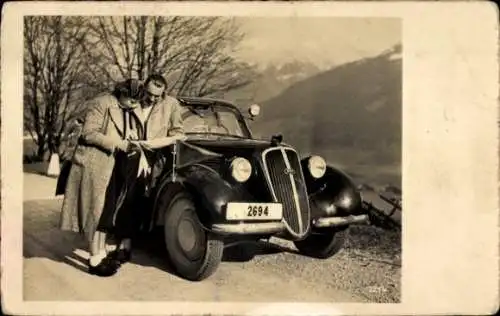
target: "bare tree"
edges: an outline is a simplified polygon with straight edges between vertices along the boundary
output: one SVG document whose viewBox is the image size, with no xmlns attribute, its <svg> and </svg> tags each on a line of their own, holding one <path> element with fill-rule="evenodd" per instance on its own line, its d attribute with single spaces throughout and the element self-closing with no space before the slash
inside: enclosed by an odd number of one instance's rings
<svg viewBox="0 0 500 316">
<path fill-rule="evenodd" d="M 246 85 L 251 81 L 254 74 L 251 67 L 234 59 L 230 54 L 242 38 L 233 20 L 215 17 L 99 17 L 91 19 L 91 33 L 87 48 L 88 57 L 96 62 L 92 73 L 99 74 L 108 84 L 124 78 L 134 77 L 142 80 L 150 73 L 161 73 L 170 80 L 169 93 L 179 95 L 207 96 L 225 92 Z"/>
<path fill-rule="evenodd" d="M 66 126 L 66 122 L 79 112 L 77 100 L 82 96 L 82 90 L 85 86 L 81 79 L 86 67 L 81 48 L 82 44 L 86 39 L 88 27 L 84 19 L 75 17 L 69 18 L 57 16 L 50 17 L 42 16 L 25 17 L 25 27 L 24 36 L 25 41 L 24 64 L 24 109 L 25 128 L 33 137 L 37 145 L 37 156 L 43 158 L 47 152 L 51 154 L 57 152 L 60 141 L 60 137 Z"/>
<path fill-rule="evenodd" d="M 24 85 L 24 116 L 25 128 L 33 137 L 37 146 L 37 156 L 41 158 L 58 151 L 63 134 L 69 121 L 84 110 L 81 106 L 83 99 L 98 91 L 108 90 L 114 83 L 125 78 L 136 78 L 143 79 L 151 73 L 160 73 L 169 79 L 169 93 L 175 95 L 214 96 L 246 85 L 251 82 L 255 74 L 250 66 L 235 59 L 232 55 L 243 36 L 232 19 L 213 17 L 85 17 L 32 16 L 25 18 Z"/>
</svg>

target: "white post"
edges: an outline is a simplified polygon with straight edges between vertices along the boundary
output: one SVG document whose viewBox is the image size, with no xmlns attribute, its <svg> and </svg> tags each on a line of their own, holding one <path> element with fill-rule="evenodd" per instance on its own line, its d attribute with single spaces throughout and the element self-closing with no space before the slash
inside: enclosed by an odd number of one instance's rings
<svg viewBox="0 0 500 316">
<path fill-rule="evenodd" d="M 59 176 L 60 172 L 60 161 L 59 156 L 57 153 L 53 153 L 50 158 L 49 164 L 47 170 L 47 175 L 50 176 L 55 177 Z"/>
</svg>

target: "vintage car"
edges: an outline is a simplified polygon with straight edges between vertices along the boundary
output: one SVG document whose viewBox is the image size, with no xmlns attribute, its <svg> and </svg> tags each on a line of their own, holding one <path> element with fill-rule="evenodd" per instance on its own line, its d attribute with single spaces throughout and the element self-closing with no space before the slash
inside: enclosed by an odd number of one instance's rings
<svg viewBox="0 0 500 316">
<path fill-rule="evenodd" d="M 146 230 L 151 231 L 160 228 L 170 264 L 181 277 L 194 281 L 204 280 L 215 272 L 221 261 L 225 246 L 275 237 L 291 240 L 301 254 L 318 258 L 329 258 L 340 250 L 344 242 L 346 230 L 350 224 L 367 223 L 368 216 L 363 208 L 360 194 L 350 177 L 340 170 L 328 165 L 321 156 L 301 157 L 294 147 L 283 142 L 281 136 L 276 135 L 266 139 L 255 139 L 246 120 L 252 120 L 261 112 L 258 105 L 251 105 L 247 113 L 242 113 L 239 108 L 227 101 L 202 98 L 178 98 L 182 106 L 182 113 L 187 140 L 161 149 L 165 161 L 150 195 L 152 208 Z"/>
</svg>

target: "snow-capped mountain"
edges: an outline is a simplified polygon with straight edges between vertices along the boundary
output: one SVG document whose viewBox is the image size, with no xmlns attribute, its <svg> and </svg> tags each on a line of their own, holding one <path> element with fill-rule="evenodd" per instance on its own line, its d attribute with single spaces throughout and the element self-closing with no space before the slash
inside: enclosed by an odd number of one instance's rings
<svg viewBox="0 0 500 316">
<path fill-rule="evenodd" d="M 227 93 L 224 97 L 240 105 L 244 106 L 250 103 L 259 103 L 278 95 L 295 83 L 315 75 L 322 71 L 320 67 L 313 63 L 294 60 L 294 61 L 279 63 L 273 63 L 262 65 L 254 65 L 257 75 L 253 82 L 247 86 Z"/>
</svg>

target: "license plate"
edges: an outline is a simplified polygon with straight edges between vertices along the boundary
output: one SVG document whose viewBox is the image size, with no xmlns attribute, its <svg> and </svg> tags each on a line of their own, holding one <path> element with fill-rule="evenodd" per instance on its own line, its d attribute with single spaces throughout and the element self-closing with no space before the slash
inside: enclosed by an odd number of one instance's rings
<svg viewBox="0 0 500 316">
<path fill-rule="evenodd" d="M 226 219 L 229 220 L 278 220 L 282 219 L 282 204 L 278 203 L 228 203 L 226 211 Z"/>
</svg>

